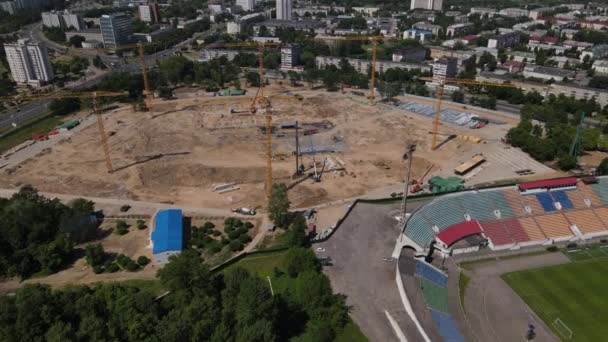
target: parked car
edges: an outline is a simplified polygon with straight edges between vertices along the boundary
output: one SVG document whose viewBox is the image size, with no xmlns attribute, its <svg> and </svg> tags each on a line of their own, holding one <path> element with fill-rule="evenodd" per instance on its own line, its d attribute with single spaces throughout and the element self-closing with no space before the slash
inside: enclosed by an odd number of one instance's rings
<svg viewBox="0 0 608 342">
<path fill-rule="evenodd" d="M 323 249 L 325 248 L 320 247 L 316 248 L 316 251 L 319 252 L 324 252 L 327 250 Z"/>
</svg>

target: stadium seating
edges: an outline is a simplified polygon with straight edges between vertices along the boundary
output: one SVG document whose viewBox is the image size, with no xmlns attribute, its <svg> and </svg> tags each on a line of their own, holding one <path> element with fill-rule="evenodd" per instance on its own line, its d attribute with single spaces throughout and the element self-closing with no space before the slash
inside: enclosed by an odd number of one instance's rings
<svg viewBox="0 0 608 342">
<path fill-rule="evenodd" d="M 550 192 L 551 198 L 552 196 L 555 201 L 560 203 L 563 209 L 572 209 L 575 207 L 574 206 L 570 199 L 565 191 L 557 190 L 559 191 L 554 191 Z"/>
<path fill-rule="evenodd" d="M 460 202 L 472 219 L 479 220 L 489 220 L 496 219 L 494 212 L 495 208 L 492 201 L 491 201 L 486 192 L 482 193 L 468 193 L 463 195 L 458 198 Z"/>
<path fill-rule="evenodd" d="M 541 229 L 547 237 L 554 239 L 558 239 L 563 238 L 572 237 L 574 234 L 570 228 L 568 222 L 562 213 L 557 214 L 553 214 L 538 216 L 534 218 Z"/>
<path fill-rule="evenodd" d="M 464 337 L 460 333 L 455 323 L 451 317 L 447 314 L 439 312 L 440 311 L 431 310 L 431 314 L 433 319 L 439 330 L 439 334 L 443 337 L 444 341 L 455 342 L 464 342 Z"/>
<path fill-rule="evenodd" d="M 577 187 L 577 191 L 580 192 L 583 197 L 588 199 L 591 201 L 591 205 L 594 206 L 599 206 L 603 205 L 603 203 L 592 186 L 579 182 Z"/>
<path fill-rule="evenodd" d="M 552 198 L 548 193 L 544 192 L 540 193 L 536 193 L 536 197 L 538 201 L 541 205 L 544 211 L 547 212 L 555 211 L 556 209 L 553 203 L 553 199 Z"/>
<path fill-rule="evenodd" d="M 607 230 L 602 222 L 598 218 L 590 208 L 589 210 L 585 210 L 575 211 L 564 213 L 570 223 L 576 225 L 579 230 L 584 234 L 591 234 Z"/>
<path fill-rule="evenodd" d="M 524 195 L 526 196 L 521 196 L 522 201 L 524 205 L 525 206 L 529 206 L 532 210 L 531 214 L 533 215 L 537 215 L 543 213 L 544 213 L 544 211 L 536 197 L 531 195 Z"/>
<path fill-rule="evenodd" d="M 535 241 L 546 240 L 547 237 L 545 235 L 539 228 L 536 223 L 534 219 L 530 217 L 522 218 L 518 219 L 519 224 L 526 233 L 531 241 Z"/>
<path fill-rule="evenodd" d="M 506 189 L 501 191 L 506 201 L 512 209 L 512 213 L 517 216 L 527 215 L 524 208 L 524 204 L 522 201 L 522 196 L 520 195 L 518 190 L 514 189 Z"/>
<path fill-rule="evenodd" d="M 593 210 L 596 215 L 607 228 L 608 226 L 608 208 L 595 208 Z"/>
<path fill-rule="evenodd" d="M 608 204 L 608 179 L 600 179 L 597 184 L 592 184 L 591 187 L 601 200 L 603 205 L 604 204 Z"/>
<path fill-rule="evenodd" d="M 434 231 L 433 231 L 431 222 L 423 214 L 424 208 L 413 214 L 407 221 L 407 226 L 405 230 L 405 234 L 422 248 L 426 248 L 432 241 L 435 235 Z"/>
<path fill-rule="evenodd" d="M 424 213 L 428 220 L 437 226 L 441 230 L 448 227 L 453 224 L 465 221 L 464 212 L 463 208 L 459 204 L 460 200 L 459 197 L 447 197 L 443 198 L 440 198 L 432 202 L 424 208 Z"/>
<path fill-rule="evenodd" d="M 500 210 L 501 214 L 501 218 L 507 218 L 515 216 L 515 215 L 504 194 L 502 191 L 490 191 L 488 192 L 484 192 L 485 196 L 494 204 L 494 209 Z"/>
<path fill-rule="evenodd" d="M 525 231 L 518 221 L 519 220 L 513 219 L 506 219 L 501 221 L 504 227 L 507 232 L 515 242 L 525 242 L 530 241 L 530 239 Z"/>
<path fill-rule="evenodd" d="M 429 280 L 425 278 L 420 278 L 420 284 L 426 304 L 430 309 L 442 312 L 447 313 L 449 312 L 448 305 L 447 288 L 440 286 Z"/>
<path fill-rule="evenodd" d="M 577 190 L 573 190 L 568 192 L 568 196 L 573 204 L 574 208 L 580 209 L 587 208 L 587 206 L 585 203 L 584 199 L 587 198 L 584 192 L 582 190 L 581 192 L 580 184 Z"/>
<path fill-rule="evenodd" d="M 486 221 L 480 223 L 485 234 L 491 241 L 494 246 L 506 245 L 515 243 L 511 236 L 506 230 L 503 225 L 502 221 Z"/>
<path fill-rule="evenodd" d="M 447 277 L 442 273 L 438 271 L 426 263 L 422 261 L 418 261 L 416 265 L 416 274 L 429 280 L 440 286 L 445 287 L 447 283 Z"/>
</svg>

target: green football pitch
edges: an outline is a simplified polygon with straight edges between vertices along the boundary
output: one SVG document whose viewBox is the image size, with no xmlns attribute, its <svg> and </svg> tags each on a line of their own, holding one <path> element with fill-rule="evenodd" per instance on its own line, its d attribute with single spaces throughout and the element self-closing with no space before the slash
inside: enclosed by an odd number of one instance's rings
<svg viewBox="0 0 608 342">
<path fill-rule="evenodd" d="M 608 341 L 608 248 L 595 248 L 566 253 L 574 262 L 567 264 L 505 274 L 503 278 L 523 299 L 548 326 L 564 341 Z"/>
</svg>

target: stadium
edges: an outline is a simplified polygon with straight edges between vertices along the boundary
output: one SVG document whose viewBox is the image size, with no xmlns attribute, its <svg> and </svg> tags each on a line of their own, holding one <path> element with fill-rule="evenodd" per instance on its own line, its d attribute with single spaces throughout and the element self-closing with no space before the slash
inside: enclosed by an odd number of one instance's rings
<svg viewBox="0 0 608 342">
<path fill-rule="evenodd" d="M 548 341 L 557 340 L 589 341 L 601 340 L 608 332 L 600 320 L 607 312 L 601 284 L 605 284 L 601 270 L 606 269 L 603 262 L 608 255 L 605 239 L 608 235 L 608 178 L 602 177 L 564 178 L 527 182 L 509 186 L 452 193 L 426 200 L 411 212 L 403 228 L 399 243 L 402 250 L 397 269 L 398 281 L 405 306 L 418 331 L 417 338 L 427 341 L 443 340 L 448 341 L 490 340 L 507 341 L 518 339 Z M 479 260 L 479 267 L 473 271 L 467 270 L 465 264 L 471 260 Z M 547 248 L 564 253 L 548 253 Z M 501 264 L 492 262 L 503 259 Z"/>
</svg>

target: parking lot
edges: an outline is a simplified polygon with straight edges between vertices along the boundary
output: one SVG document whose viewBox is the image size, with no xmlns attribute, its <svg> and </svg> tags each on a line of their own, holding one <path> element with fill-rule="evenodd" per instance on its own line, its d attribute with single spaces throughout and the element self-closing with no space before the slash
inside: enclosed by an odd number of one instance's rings
<svg viewBox="0 0 608 342">
<path fill-rule="evenodd" d="M 385 260 L 391 256 L 399 230 L 392 215 L 398 212 L 399 204 L 386 205 L 358 203 L 343 223 L 328 241 L 314 245 L 315 252 L 321 257 L 331 257 L 333 265 L 324 267 L 324 272 L 329 276 L 334 291 L 347 295 L 347 304 L 353 307 L 351 315 L 370 341 L 399 341 L 397 336 L 387 317 L 386 312 L 395 320 L 409 341 L 421 341 L 415 326 L 404 310 L 395 280 L 396 260 Z M 323 248 L 323 252 L 317 251 L 317 248 Z"/>
</svg>

